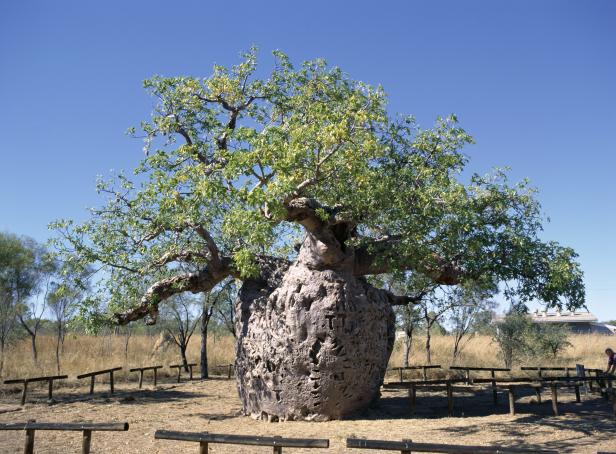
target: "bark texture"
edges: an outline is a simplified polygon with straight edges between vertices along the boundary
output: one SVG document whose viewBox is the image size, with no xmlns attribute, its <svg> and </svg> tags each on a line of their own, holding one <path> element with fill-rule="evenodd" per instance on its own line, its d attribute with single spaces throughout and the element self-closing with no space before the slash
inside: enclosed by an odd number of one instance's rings
<svg viewBox="0 0 616 454">
<path fill-rule="evenodd" d="M 270 261 L 261 265 L 261 277 L 246 281 L 241 289 L 236 306 L 236 320 L 237 344 L 236 367 L 238 390 L 246 414 L 271 421 L 300 419 L 323 420 L 342 418 L 363 409 L 380 396 L 380 389 L 394 342 L 395 325 L 390 295 L 369 285 L 363 278 L 354 277 L 352 267 L 342 263 L 338 266 L 321 268 L 312 260 L 314 249 L 309 239 L 304 244 L 298 260 L 290 266 L 285 262 Z"/>
</svg>

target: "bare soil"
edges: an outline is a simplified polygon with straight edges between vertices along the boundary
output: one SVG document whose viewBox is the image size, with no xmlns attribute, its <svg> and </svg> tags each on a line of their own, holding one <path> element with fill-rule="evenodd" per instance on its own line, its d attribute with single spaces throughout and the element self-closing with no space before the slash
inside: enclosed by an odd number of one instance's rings
<svg viewBox="0 0 616 454">
<path fill-rule="evenodd" d="M 19 422 L 35 419 L 40 422 L 130 422 L 129 432 L 94 432 L 92 444 L 92 453 L 161 453 L 198 452 L 198 444 L 154 439 L 156 429 L 201 432 L 308 438 L 329 438 L 330 450 L 315 450 L 285 449 L 284 452 L 313 453 L 367 452 L 345 448 L 345 438 L 350 437 L 396 440 L 411 439 L 415 441 L 472 445 L 494 445 L 535 449 L 555 449 L 560 452 L 593 453 L 599 450 L 616 450 L 616 421 L 610 412 L 611 406 L 602 397 L 592 394 L 582 395 L 582 403 L 575 403 L 573 392 L 559 391 L 559 408 L 562 416 L 552 417 L 549 392 L 543 392 L 543 403 L 539 405 L 530 393 L 517 399 L 518 416 L 509 416 L 506 394 L 499 394 L 499 406 L 493 407 L 491 391 L 476 395 L 456 396 L 454 417 L 447 417 L 447 403 L 444 393 L 417 393 L 417 414 L 411 415 L 405 391 L 385 392 L 378 405 L 352 419 L 324 422 L 290 422 L 270 423 L 240 416 L 240 405 L 234 380 L 217 378 L 204 381 L 160 384 L 155 390 L 146 382 L 143 390 L 138 390 L 135 382 L 116 383 L 116 394 L 109 396 L 106 384 L 97 384 L 97 391 L 93 397 L 88 396 L 88 386 L 61 387 L 56 392 L 56 404 L 48 405 L 46 401 L 46 387 L 32 385 L 26 405 L 19 409 L 19 395 L 16 388 L 10 388 L 0 395 L 0 423 Z M 81 432 L 36 431 L 35 453 L 80 452 Z M 0 431 L 0 453 L 23 452 L 24 432 Z M 269 453 L 272 449 L 246 446 L 210 445 L 211 453 Z"/>
</svg>

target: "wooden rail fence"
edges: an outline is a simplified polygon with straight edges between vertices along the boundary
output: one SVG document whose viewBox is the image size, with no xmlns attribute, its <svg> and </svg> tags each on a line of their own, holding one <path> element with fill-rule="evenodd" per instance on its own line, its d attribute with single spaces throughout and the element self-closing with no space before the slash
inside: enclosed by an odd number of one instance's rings
<svg viewBox="0 0 616 454">
<path fill-rule="evenodd" d="M 47 376 L 35 377 L 19 379 L 13 379 L 5 380 L 3 384 L 15 384 L 19 383 L 23 384 L 23 388 L 21 398 L 21 406 L 25 405 L 27 394 L 28 384 L 31 382 L 48 381 L 48 400 L 50 403 L 53 402 L 53 381 L 56 380 L 66 379 L 69 377 L 66 375 L 57 375 L 55 376 Z"/>
<path fill-rule="evenodd" d="M 539 377 L 543 377 L 543 372 L 550 371 L 565 371 L 565 376 L 570 377 L 571 376 L 570 371 L 576 371 L 576 367 L 563 367 L 557 366 L 559 367 L 545 366 L 522 366 L 520 369 L 524 371 L 537 371 Z"/>
<path fill-rule="evenodd" d="M 452 370 L 464 370 L 466 373 L 466 380 L 469 385 L 472 383 L 470 373 L 472 371 L 488 371 L 491 373 L 492 381 L 491 379 L 492 389 L 493 401 L 495 405 L 498 403 L 498 399 L 496 381 L 496 372 L 509 372 L 512 370 L 509 368 L 498 368 L 496 367 L 492 368 L 480 367 L 458 366 L 450 366 L 449 369 Z"/>
<path fill-rule="evenodd" d="M 68 431 L 81 431 L 83 439 L 82 444 L 82 454 L 89 454 L 90 450 L 93 431 L 127 431 L 129 427 L 128 422 L 120 423 L 38 423 L 34 421 L 22 423 L 16 423 L 0 424 L 0 430 L 24 430 L 26 433 L 24 448 L 24 454 L 32 454 L 34 450 L 35 430 Z"/>
<path fill-rule="evenodd" d="M 227 369 L 227 378 L 230 379 L 231 379 L 234 369 L 234 364 L 225 364 L 221 365 L 217 365 L 216 367 L 219 369 Z"/>
<path fill-rule="evenodd" d="M 310 439 L 254 436 L 244 435 L 213 434 L 206 432 L 198 433 L 161 430 L 157 430 L 154 435 L 155 439 L 196 442 L 200 443 L 200 454 L 208 454 L 208 444 L 225 444 L 244 445 L 273 447 L 273 454 L 282 454 L 282 448 L 286 447 L 291 448 L 329 448 L 329 439 Z"/>
<path fill-rule="evenodd" d="M 83 374 L 77 376 L 77 379 L 81 379 L 90 377 L 91 380 L 90 385 L 90 389 L 89 394 L 94 394 L 95 376 L 103 374 L 109 374 L 110 393 L 113 394 L 114 392 L 114 372 L 122 370 L 122 367 L 116 367 L 114 368 L 108 369 L 90 372 Z"/>
<path fill-rule="evenodd" d="M 525 453 L 548 454 L 558 454 L 557 450 L 550 450 L 515 448 L 497 447 L 475 446 L 456 445 L 429 443 L 415 443 L 410 440 L 396 441 L 347 438 L 346 443 L 346 448 L 399 451 L 403 454 L 410 454 L 412 452 L 448 453 L 455 454 L 516 454 Z"/>
<path fill-rule="evenodd" d="M 195 363 L 190 363 L 185 365 L 183 364 L 169 365 L 168 367 L 172 369 L 177 367 L 177 382 L 180 383 L 181 379 L 181 370 L 186 367 L 190 368 L 189 369 L 189 375 L 191 382 L 193 379 L 193 367 L 197 366 L 197 364 Z"/>
<path fill-rule="evenodd" d="M 413 365 L 415 366 L 395 367 L 390 370 L 399 372 L 400 382 L 404 382 L 403 373 L 404 371 L 413 370 L 417 370 L 421 369 L 422 371 L 423 380 L 427 380 L 427 370 L 432 369 L 442 369 L 441 365 Z"/>
<path fill-rule="evenodd" d="M 148 370 L 153 370 L 153 384 L 155 388 L 157 385 L 157 370 L 163 367 L 162 365 L 158 365 L 156 366 L 149 366 L 132 368 L 131 367 L 130 372 L 139 372 L 139 389 L 143 388 L 142 387 L 144 372 Z"/>
</svg>

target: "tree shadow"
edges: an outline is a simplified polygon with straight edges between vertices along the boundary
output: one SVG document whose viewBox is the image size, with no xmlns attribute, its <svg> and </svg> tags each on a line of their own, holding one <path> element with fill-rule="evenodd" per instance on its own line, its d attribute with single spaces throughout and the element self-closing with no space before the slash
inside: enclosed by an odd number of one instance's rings
<svg viewBox="0 0 616 454">
<path fill-rule="evenodd" d="M 355 420 L 370 420 L 388 418 L 392 419 L 427 418 L 443 418 L 448 416 L 448 403 L 445 392 L 417 392 L 416 399 L 415 412 L 411 411 L 409 398 L 405 395 L 406 391 L 387 392 L 371 408 L 348 419 Z M 507 393 L 499 390 L 497 404 L 493 403 L 492 391 L 486 388 L 486 391 L 475 393 L 454 393 L 453 417 L 483 417 L 495 415 L 509 415 L 509 406 Z M 604 399 L 592 394 L 583 397 L 580 404 L 572 400 L 572 393 L 563 394 L 560 390 L 558 407 L 560 415 L 574 415 L 580 418 L 590 418 L 598 415 L 614 424 L 610 411 L 610 406 Z M 542 391 L 542 403 L 537 403 L 534 392 L 530 390 L 517 390 L 516 395 L 516 402 L 515 406 L 517 415 L 527 415 L 539 419 L 553 416 L 551 402 L 548 392 Z"/>
</svg>

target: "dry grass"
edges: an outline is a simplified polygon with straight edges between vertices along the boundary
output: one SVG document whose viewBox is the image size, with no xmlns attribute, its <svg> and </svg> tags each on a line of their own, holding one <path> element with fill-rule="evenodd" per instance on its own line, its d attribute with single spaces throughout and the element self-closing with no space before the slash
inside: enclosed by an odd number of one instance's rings
<svg viewBox="0 0 616 454">
<path fill-rule="evenodd" d="M 606 361 L 604 351 L 606 347 L 616 345 L 616 338 L 609 336 L 594 334 L 570 335 L 569 341 L 573 344 L 556 358 L 536 358 L 525 361 L 523 365 L 542 365 L 569 366 L 578 363 L 584 364 L 588 368 L 605 367 Z M 475 336 L 466 343 L 456 364 L 461 365 L 471 365 L 477 367 L 504 367 L 499 357 L 497 345 L 493 342 L 489 336 Z M 433 336 L 431 341 L 432 363 L 446 366 L 453 365 L 452 358 L 453 338 L 446 336 Z M 425 337 L 420 336 L 413 340 L 411 359 L 411 364 L 425 364 Z M 389 364 L 396 367 L 403 364 L 403 345 L 399 341 L 395 347 Z"/>
<path fill-rule="evenodd" d="M 158 337 L 143 335 L 131 336 L 128 341 L 128 351 L 125 350 L 126 337 L 113 335 L 93 336 L 67 334 L 60 362 L 60 370 L 62 374 L 75 375 L 89 371 L 121 366 L 126 370 L 119 374 L 120 379 L 126 377 L 128 366 L 137 367 L 157 364 L 164 365 L 181 363 L 178 347 L 169 344 L 166 349 L 152 353 Z M 51 335 L 42 335 L 37 341 L 39 359 L 37 364 L 34 363 L 29 339 L 24 339 L 7 350 L 4 370 L 2 376 L 7 377 L 17 377 L 56 374 L 57 369 L 55 353 L 56 338 Z M 230 336 L 208 336 L 208 363 L 211 372 L 216 371 L 215 366 L 232 362 L 234 357 L 234 339 Z M 187 355 L 189 362 L 199 363 L 200 351 L 200 336 L 195 334 L 189 344 Z M 161 373 L 171 372 L 165 367 Z M 132 374 L 134 379 L 137 374 Z"/>
<path fill-rule="evenodd" d="M 155 453 L 196 452 L 195 444 L 155 440 L 153 434 L 157 429 L 331 439 L 330 453 L 359 452 L 344 448 L 345 437 L 360 437 L 396 440 L 410 438 L 416 441 L 554 449 L 560 452 L 593 453 L 597 450 L 613 448 L 616 427 L 607 402 L 594 395 L 584 395 L 582 404 L 576 404 L 570 391 L 564 391 L 560 397 L 562 416 L 551 416 L 549 400 L 538 406 L 529 395 L 520 395 L 517 404 L 520 414 L 509 417 L 505 396 L 501 396 L 499 407 L 492 407 L 491 392 L 456 398 L 455 417 L 446 417 L 446 400 L 442 394 L 423 394 L 418 397 L 418 413 L 410 415 L 406 394 L 400 391 L 386 392 L 378 405 L 356 418 L 321 423 L 301 422 L 269 423 L 238 415 L 241 407 L 234 381 L 217 379 L 175 384 L 173 378 L 162 378 L 155 390 L 148 377 L 143 390 L 136 390 L 136 384 L 122 381 L 116 385 L 116 395 L 109 396 L 105 387 L 99 387 L 93 398 L 87 395 L 87 383 L 72 380 L 55 394 L 58 404 L 49 406 L 46 402 L 46 387 L 36 386 L 30 390 L 27 404 L 16 411 L 3 413 L 2 409 L 15 409 L 18 401 L 18 387 L 0 393 L 0 423 L 33 420 L 53 422 L 102 421 L 129 421 L 130 433 L 96 433 L 93 442 L 94 452 L 131 453 L 150 452 Z M 124 338 L 120 336 L 71 336 L 67 336 L 62 363 L 62 372 L 71 375 L 108 366 L 176 363 L 180 359 L 175 347 L 150 357 L 156 337 L 138 336 L 130 337 L 127 357 L 124 350 Z M 34 367 L 27 339 L 16 345 L 8 352 L 5 377 L 55 373 L 54 337 L 46 336 L 40 338 L 40 367 Z M 602 366 L 604 361 L 602 351 L 612 339 L 599 336 L 571 336 L 572 347 L 555 362 L 561 364 L 583 363 L 589 366 Z M 481 366 L 499 365 L 495 347 L 487 337 L 476 337 L 467 344 L 459 363 Z M 39 431 L 36 436 L 37 452 L 78 452 L 80 434 Z M 209 339 L 210 365 L 229 363 L 233 358 L 233 338 L 226 336 Z M 433 339 L 433 362 L 450 365 L 451 338 L 443 336 Z M 22 452 L 23 433 L 0 432 L 0 453 Z M 271 449 L 225 445 L 212 445 L 212 453 L 271 453 Z M 423 339 L 418 338 L 413 346 L 413 364 L 424 363 Z M 191 362 L 198 361 L 200 340 L 196 336 L 191 342 L 188 355 Z M 398 344 L 392 358 L 392 367 L 401 363 L 402 346 Z M 293 450 L 299 453 L 309 450 Z"/>
<path fill-rule="evenodd" d="M 112 335 L 98 336 L 90 336 L 69 334 L 65 340 L 64 349 L 61 359 L 61 373 L 72 375 L 109 367 L 122 366 L 126 369 L 145 365 L 178 363 L 180 359 L 177 347 L 170 344 L 166 350 L 152 354 L 157 338 L 143 335 L 129 337 L 127 355 L 125 349 L 125 337 Z M 45 335 L 38 338 L 39 362 L 35 364 L 32 357 L 29 339 L 24 339 L 7 350 L 4 370 L 2 376 L 7 377 L 19 377 L 52 374 L 56 374 L 55 345 L 55 336 Z M 600 335 L 572 335 L 570 339 L 572 346 L 556 359 L 546 358 L 533 360 L 536 364 L 569 365 L 582 363 L 589 367 L 605 367 L 605 358 L 603 352 L 607 346 L 616 344 L 613 338 Z M 480 367 L 501 366 L 496 346 L 488 336 L 476 336 L 468 341 L 456 363 Z M 208 356 L 210 372 L 216 372 L 215 366 L 234 362 L 234 339 L 229 335 L 208 337 Z M 432 341 L 432 363 L 447 366 L 452 364 L 451 352 L 452 348 L 452 339 L 448 336 L 433 336 Z M 413 343 L 411 364 L 425 364 L 424 338 L 418 336 Z M 195 334 L 190 342 L 187 356 L 190 362 L 199 362 L 200 346 L 200 337 Z M 390 362 L 391 366 L 402 365 L 403 346 L 399 341 L 395 347 Z M 526 365 L 533 365 L 531 360 Z"/>
</svg>

